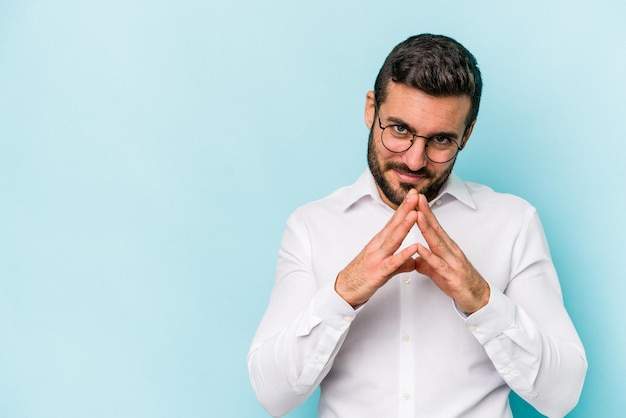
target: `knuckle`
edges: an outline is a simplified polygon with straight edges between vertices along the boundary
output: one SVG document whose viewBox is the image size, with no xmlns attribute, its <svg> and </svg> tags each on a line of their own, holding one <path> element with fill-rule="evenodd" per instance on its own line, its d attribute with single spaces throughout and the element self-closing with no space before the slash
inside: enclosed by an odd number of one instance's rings
<svg viewBox="0 0 626 418">
<path fill-rule="evenodd" d="M 387 258 L 383 260 L 382 260 L 379 266 L 381 273 L 386 274 L 392 267 L 392 265 L 391 258 Z"/>
</svg>

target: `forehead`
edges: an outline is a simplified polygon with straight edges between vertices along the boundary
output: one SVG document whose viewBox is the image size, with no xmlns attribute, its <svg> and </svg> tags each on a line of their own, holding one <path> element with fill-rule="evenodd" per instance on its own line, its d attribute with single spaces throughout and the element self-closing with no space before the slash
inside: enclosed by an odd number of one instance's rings
<svg viewBox="0 0 626 418">
<path fill-rule="evenodd" d="M 424 131 L 453 130 L 460 132 L 465 129 L 465 123 L 471 109 L 471 99 L 468 95 L 454 96 L 432 96 L 418 89 L 400 83 L 390 82 L 387 87 L 387 95 L 384 103 L 379 104 L 381 116 L 387 119 L 391 118 L 401 120 L 420 132 L 425 133 Z"/>
</svg>

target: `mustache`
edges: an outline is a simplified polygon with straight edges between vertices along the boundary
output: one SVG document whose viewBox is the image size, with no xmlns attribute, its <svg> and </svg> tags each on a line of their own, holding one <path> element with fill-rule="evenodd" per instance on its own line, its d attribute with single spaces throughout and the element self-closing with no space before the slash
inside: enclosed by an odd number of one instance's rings
<svg viewBox="0 0 626 418">
<path fill-rule="evenodd" d="M 416 171 L 410 169 L 405 165 L 400 163 L 394 162 L 390 162 L 385 165 L 386 170 L 394 170 L 399 172 L 405 174 L 423 177 L 429 179 L 433 179 L 434 175 L 431 171 L 424 167 Z"/>
</svg>

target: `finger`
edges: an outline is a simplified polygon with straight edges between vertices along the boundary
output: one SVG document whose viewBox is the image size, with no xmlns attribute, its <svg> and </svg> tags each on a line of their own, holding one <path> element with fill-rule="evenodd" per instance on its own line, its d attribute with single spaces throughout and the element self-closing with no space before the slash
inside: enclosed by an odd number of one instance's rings
<svg viewBox="0 0 626 418">
<path fill-rule="evenodd" d="M 412 188 L 407 194 L 405 198 L 386 225 L 377 236 L 377 243 L 381 248 L 390 249 L 389 253 L 395 252 L 412 227 L 416 222 L 416 211 L 418 200 L 417 192 Z"/>
<path fill-rule="evenodd" d="M 448 239 L 447 235 L 439 223 L 436 217 L 432 211 L 425 196 L 420 194 L 418 197 L 418 201 L 417 210 L 424 214 L 425 219 L 431 228 L 438 233 L 442 233 Z"/>
<path fill-rule="evenodd" d="M 431 250 L 432 251 L 443 256 L 443 251 L 451 252 L 455 245 L 454 241 L 450 238 L 438 221 L 428 204 L 426 198 L 422 195 L 420 195 L 418 201 L 418 212 L 417 224 Z"/>
<path fill-rule="evenodd" d="M 444 260 L 434 254 L 425 247 L 418 245 L 417 251 L 419 256 L 415 261 L 415 270 L 427 276 L 446 294 L 453 299 L 462 310 L 467 313 L 473 313 L 485 306 L 489 302 L 490 289 L 488 284 L 476 270 L 468 263 L 463 271 L 458 271 Z"/>
<path fill-rule="evenodd" d="M 393 215 L 386 225 L 392 229 L 402 223 L 407 214 L 408 214 L 412 211 L 415 211 L 419 202 L 419 196 L 415 189 L 411 189 L 407 194 L 399 206 L 395 211 Z"/>
<path fill-rule="evenodd" d="M 445 232 L 440 228 L 434 227 L 426 218 L 425 214 L 423 212 L 419 212 L 417 218 L 417 224 L 428 245 L 432 251 L 438 254 L 442 254 L 442 251 L 450 251 L 447 240 L 445 236 Z"/>
<path fill-rule="evenodd" d="M 418 214 L 416 211 L 410 211 L 405 217 L 401 224 L 397 225 L 394 229 L 387 231 L 386 238 L 382 239 L 379 249 L 387 256 L 394 254 L 402 244 L 410 231 L 416 223 Z"/>
<path fill-rule="evenodd" d="M 415 261 L 412 257 L 417 253 L 418 244 L 412 244 L 382 262 L 382 268 L 386 270 L 387 275 L 390 277 L 399 273 L 408 272 L 415 270 Z"/>
<path fill-rule="evenodd" d="M 427 276 L 434 280 L 440 276 L 447 276 L 450 270 L 449 264 L 445 262 L 445 260 L 441 258 L 425 247 L 418 244 L 417 247 L 417 253 L 419 256 L 415 261 L 415 267 L 418 272 Z"/>
</svg>

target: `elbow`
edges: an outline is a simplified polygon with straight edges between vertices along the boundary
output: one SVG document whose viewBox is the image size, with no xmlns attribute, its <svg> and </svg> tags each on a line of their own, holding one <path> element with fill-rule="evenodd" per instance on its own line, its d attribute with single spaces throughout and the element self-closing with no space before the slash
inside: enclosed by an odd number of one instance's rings
<svg viewBox="0 0 626 418">
<path fill-rule="evenodd" d="M 574 409 L 578 403 L 581 395 L 588 367 L 587 359 L 583 356 L 578 366 L 571 376 L 572 380 L 570 387 L 570 395 L 565 397 L 563 401 L 565 410 L 563 412 L 563 416 L 564 416 Z"/>
<path fill-rule="evenodd" d="M 297 395 L 290 391 L 281 390 L 277 388 L 273 388 L 269 385 L 260 384 L 251 378 L 252 386 L 256 396 L 257 400 L 264 410 L 272 417 L 280 417 L 290 412 L 298 407 L 306 398 Z"/>
<path fill-rule="evenodd" d="M 271 373 L 266 375 L 256 360 L 255 356 L 252 352 L 248 358 L 248 368 L 251 385 L 259 403 L 268 414 L 273 417 L 280 417 L 290 412 L 306 400 L 306 396 L 299 395 L 294 392 L 288 382 L 284 381 L 277 376 L 272 376 Z"/>
<path fill-rule="evenodd" d="M 278 395 L 276 388 L 273 389 L 258 379 L 258 376 L 254 376 L 250 372 L 250 378 L 253 390 L 254 390 L 257 400 L 263 409 L 272 417 L 280 417 L 290 412 L 295 406 L 288 405 L 284 398 Z"/>
<path fill-rule="evenodd" d="M 588 367 L 588 364 L 585 356 L 581 355 L 579 362 L 571 369 L 573 369 L 568 377 L 564 378 L 564 382 L 570 381 L 572 383 L 564 385 L 564 392 L 566 392 L 562 400 L 564 410 L 562 411 L 564 416 L 574 409 L 578 403 L 581 395 Z"/>
<path fill-rule="evenodd" d="M 559 383 L 554 385 L 553 389 L 547 393 L 537 397 L 530 402 L 538 411 L 547 416 L 564 417 L 574 409 L 579 401 L 588 367 L 587 360 L 583 354 L 579 360 L 571 366 L 567 374 L 562 376 Z"/>
</svg>

